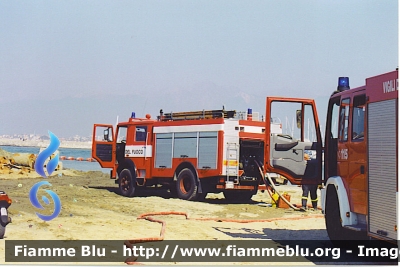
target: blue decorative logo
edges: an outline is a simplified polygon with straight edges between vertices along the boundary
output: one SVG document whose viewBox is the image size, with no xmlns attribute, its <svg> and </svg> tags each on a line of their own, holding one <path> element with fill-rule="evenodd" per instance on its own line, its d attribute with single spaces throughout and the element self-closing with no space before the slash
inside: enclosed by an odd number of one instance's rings
<svg viewBox="0 0 400 267">
<path fill-rule="evenodd" d="M 59 156 L 57 153 L 54 158 L 50 158 L 52 154 L 57 151 L 60 144 L 59 140 L 53 133 L 49 131 L 50 143 L 48 147 L 38 154 L 34 167 L 36 172 L 44 178 L 47 178 L 44 168 L 45 163 L 48 158 L 50 159 L 47 164 L 47 174 L 50 175 L 54 172 L 59 162 Z M 54 212 L 50 215 L 44 215 L 36 212 L 37 216 L 43 220 L 48 221 L 53 219 L 58 216 L 61 210 L 61 203 L 59 198 L 57 194 L 50 190 L 44 190 L 50 195 L 53 201 L 54 205 Z M 43 185 L 47 185 L 51 186 L 50 182 L 44 181 L 35 184 L 31 189 L 29 195 L 30 200 L 33 206 L 39 209 L 45 209 L 39 202 L 37 195 L 39 188 Z M 51 204 L 49 200 L 46 196 L 42 196 L 42 201 L 47 205 Z"/>
<path fill-rule="evenodd" d="M 36 172 L 40 175 L 45 178 L 47 178 L 47 177 L 44 171 L 44 165 L 46 160 L 55 152 L 56 152 L 60 144 L 59 140 L 53 133 L 49 131 L 50 141 L 50 142 L 49 146 L 38 155 L 34 166 Z M 51 174 L 56 168 L 58 164 L 59 160 L 59 156 L 57 153 L 56 156 L 52 159 L 50 159 L 47 165 L 47 169 L 48 175 L 52 175 Z"/>
<path fill-rule="evenodd" d="M 59 198 L 57 194 L 50 190 L 44 190 L 52 197 L 54 204 L 54 212 L 50 215 L 43 215 L 37 212 L 36 213 L 37 216 L 41 219 L 45 221 L 49 221 L 53 219 L 58 216 L 61 210 L 61 203 Z M 44 207 L 40 204 L 38 199 L 37 196 L 38 189 L 43 185 L 47 185 L 51 186 L 51 184 L 47 181 L 43 181 L 36 183 L 31 189 L 29 194 L 30 200 L 33 206 L 39 209 L 44 209 Z M 42 200 L 44 201 L 46 205 L 47 205 L 51 204 L 46 196 L 42 196 Z"/>
</svg>

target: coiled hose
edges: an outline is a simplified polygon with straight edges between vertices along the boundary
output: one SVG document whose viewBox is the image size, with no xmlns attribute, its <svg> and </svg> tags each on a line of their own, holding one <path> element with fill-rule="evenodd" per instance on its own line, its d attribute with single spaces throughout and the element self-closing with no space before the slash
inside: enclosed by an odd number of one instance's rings
<svg viewBox="0 0 400 267">
<path fill-rule="evenodd" d="M 297 211 L 300 210 L 300 209 L 295 206 L 288 201 L 285 197 L 283 197 L 281 193 L 277 190 L 276 189 L 275 185 L 272 180 L 269 174 L 270 173 L 266 173 L 266 177 L 264 176 L 263 172 L 261 167 L 257 161 L 255 161 L 256 164 L 258 168 L 263 181 L 266 186 L 268 192 L 271 197 L 271 198 L 275 203 L 275 201 L 272 197 L 271 193 L 268 188 L 269 188 L 269 186 L 265 180 L 267 176 L 269 182 L 271 186 L 274 190 L 286 204 L 287 204 L 293 209 Z"/>
</svg>

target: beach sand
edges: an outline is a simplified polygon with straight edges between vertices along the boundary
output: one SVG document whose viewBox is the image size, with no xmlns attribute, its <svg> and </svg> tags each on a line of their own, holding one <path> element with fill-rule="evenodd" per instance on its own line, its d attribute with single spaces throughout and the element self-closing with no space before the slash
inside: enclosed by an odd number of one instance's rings
<svg viewBox="0 0 400 267">
<path fill-rule="evenodd" d="M 206 221 L 194 220 L 186 220 L 184 216 L 153 216 L 167 222 L 165 240 L 261 240 L 265 239 L 282 240 L 328 240 L 324 219 L 320 211 L 310 212 L 301 212 L 290 209 L 270 207 L 271 199 L 267 193 L 258 192 L 249 204 L 232 204 L 227 202 L 221 194 L 209 194 L 205 201 L 201 202 L 188 201 L 172 198 L 167 190 L 162 188 L 151 188 L 140 191 L 138 196 L 131 198 L 122 197 L 118 193 L 118 185 L 109 179 L 109 175 L 101 172 L 83 172 L 68 170 L 64 170 L 62 176 L 57 173 L 46 180 L 52 184 L 49 189 L 57 193 L 61 201 L 62 207 L 61 212 L 57 218 L 46 222 L 38 218 L 35 213 L 40 211 L 31 205 L 29 198 L 29 191 L 34 184 L 45 179 L 38 177 L 19 177 L 15 175 L 8 177 L 0 177 L 0 189 L 6 192 L 13 201 L 9 209 L 13 222 L 6 227 L 5 239 L 0 240 L 0 264 L 4 263 L 5 240 L 124 240 L 159 236 L 161 224 L 137 219 L 142 213 L 169 211 L 186 212 L 190 218 L 212 218 L 259 219 L 278 218 L 268 222 L 258 222 L 244 223 L 210 220 Z M 281 185 L 278 189 L 291 195 L 291 203 L 300 203 L 301 195 L 301 187 Z M 113 263 L 121 265 L 125 263 Z"/>
</svg>

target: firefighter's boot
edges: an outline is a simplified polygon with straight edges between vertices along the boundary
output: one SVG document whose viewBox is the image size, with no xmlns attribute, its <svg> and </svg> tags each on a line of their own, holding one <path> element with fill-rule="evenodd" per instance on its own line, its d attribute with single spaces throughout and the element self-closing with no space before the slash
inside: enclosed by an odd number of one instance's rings
<svg viewBox="0 0 400 267">
<path fill-rule="evenodd" d="M 303 197 L 302 202 L 302 207 L 299 209 L 302 211 L 306 211 L 307 207 L 307 199 L 304 199 Z"/>
<path fill-rule="evenodd" d="M 311 200 L 312 204 L 314 210 L 317 210 L 317 199 L 315 200 Z"/>
</svg>

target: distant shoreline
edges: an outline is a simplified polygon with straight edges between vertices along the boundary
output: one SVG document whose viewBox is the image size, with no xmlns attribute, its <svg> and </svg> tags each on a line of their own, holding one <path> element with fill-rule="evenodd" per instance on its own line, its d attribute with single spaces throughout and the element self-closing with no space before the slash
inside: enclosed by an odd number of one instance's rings
<svg viewBox="0 0 400 267">
<path fill-rule="evenodd" d="M 49 145 L 49 141 L 33 140 L 23 140 L 7 138 L 0 138 L 0 146 L 8 146 L 29 147 L 46 147 Z M 60 141 L 60 148 L 68 148 L 87 149 L 91 149 L 92 145 L 91 141 L 84 142 L 74 141 Z"/>
</svg>

